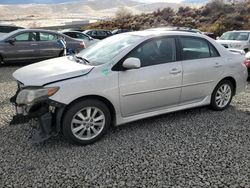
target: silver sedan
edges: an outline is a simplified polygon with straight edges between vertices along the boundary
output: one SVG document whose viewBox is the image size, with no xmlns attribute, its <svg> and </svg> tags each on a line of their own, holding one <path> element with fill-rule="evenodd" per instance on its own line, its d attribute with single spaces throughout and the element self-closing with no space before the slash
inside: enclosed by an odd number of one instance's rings
<svg viewBox="0 0 250 188">
<path fill-rule="evenodd" d="M 41 140 L 61 131 L 67 139 L 78 144 L 90 144 L 101 138 L 112 124 L 116 126 L 133 121 L 166 113 L 185 109 L 208 105 L 215 110 L 224 110 L 229 106 L 233 96 L 245 89 L 248 75 L 244 55 L 231 53 L 212 39 L 203 35 L 194 33 L 174 31 L 141 31 L 115 35 L 93 45 L 75 56 L 64 57 L 46 61 L 17 70 L 13 75 L 21 85 L 14 99 L 18 114 L 38 116 L 41 121 L 42 130 L 51 130 L 37 135 L 46 135 Z M 57 120 L 56 125 L 51 124 L 52 120 Z"/>
</svg>

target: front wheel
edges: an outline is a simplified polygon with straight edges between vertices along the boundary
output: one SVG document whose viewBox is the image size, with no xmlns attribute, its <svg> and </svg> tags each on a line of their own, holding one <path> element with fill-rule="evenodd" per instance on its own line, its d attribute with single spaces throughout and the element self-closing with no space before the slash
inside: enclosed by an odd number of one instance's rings
<svg viewBox="0 0 250 188">
<path fill-rule="evenodd" d="M 232 83 L 228 80 L 223 80 L 217 85 L 212 94 L 211 103 L 211 105 L 212 109 L 220 111 L 225 109 L 230 105 L 233 95 L 234 88 Z"/>
<path fill-rule="evenodd" d="M 110 126 L 111 120 L 111 116 L 109 110 L 105 104 L 100 101 L 96 100 L 89 99 L 87 100 L 83 100 L 71 105 L 65 114 L 62 124 L 63 135 L 70 141 L 80 145 L 90 144 L 100 139 L 107 131 Z"/>
</svg>

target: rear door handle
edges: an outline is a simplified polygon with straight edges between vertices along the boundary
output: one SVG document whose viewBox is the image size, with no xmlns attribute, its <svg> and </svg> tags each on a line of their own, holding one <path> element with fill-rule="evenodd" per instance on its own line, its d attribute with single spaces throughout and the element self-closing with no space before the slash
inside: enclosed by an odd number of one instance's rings
<svg viewBox="0 0 250 188">
<path fill-rule="evenodd" d="M 173 68 L 170 72 L 170 74 L 176 74 L 181 73 L 181 70 L 176 68 Z"/>
<path fill-rule="evenodd" d="M 213 66 L 217 68 L 222 66 L 222 64 L 221 64 L 217 62 L 218 63 L 214 63 L 216 64 Z"/>
<path fill-rule="evenodd" d="M 32 46 L 37 46 L 39 44 L 34 44 L 36 43 L 32 44 L 30 45 Z"/>
</svg>

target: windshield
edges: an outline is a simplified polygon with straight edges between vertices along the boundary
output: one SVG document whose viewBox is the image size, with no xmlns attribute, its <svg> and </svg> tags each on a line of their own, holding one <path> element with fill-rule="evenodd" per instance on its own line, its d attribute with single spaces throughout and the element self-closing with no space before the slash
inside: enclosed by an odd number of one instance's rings
<svg viewBox="0 0 250 188">
<path fill-rule="evenodd" d="M 92 65 L 98 65 L 110 62 L 113 58 L 126 48 L 130 46 L 140 39 L 141 39 L 141 36 L 129 35 L 124 34 L 122 35 L 118 35 L 110 37 L 99 42 L 84 50 L 80 52 L 77 56 L 85 59 Z"/>
<path fill-rule="evenodd" d="M 220 40 L 233 40 L 244 41 L 248 40 L 249 36 L 249 33 L 247 32 L 226 32 L 228 33 L 224 33 L 220 38 Z"/>
</svg>

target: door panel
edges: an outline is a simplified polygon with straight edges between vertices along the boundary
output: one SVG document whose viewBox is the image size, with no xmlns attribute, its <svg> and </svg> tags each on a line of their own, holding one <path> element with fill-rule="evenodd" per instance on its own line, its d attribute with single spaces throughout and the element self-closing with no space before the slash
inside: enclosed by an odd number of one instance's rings
<svg viewBox="0 0 250 188">
<path fill-rule="evenodd" d="M 17 61 L 30 60 L 35 59 L 38 51 L 38 47 L 36 33 L 34 32 L 25 32 L 16 35 L 16 36 L 13 37 L 17 40 L 12 44 L 8 43 L 6 43 L 5 48 L 6 49 L 5 58 L 6 61 Z"/>
<path fill-rule="evenodd" d="M 182 103 L 189 102 L 202 101 L 206 96 L 211 95 L 211 94 L 214 88 L 215 83 L 223 72 L 223 70 L 222 66 L 218 66 L 218 68 L 216 65 L 221 63 L 222 61 L 220 57 L 210 58 L 205 59 L 193 60 L 184 61 L 182 62 L 183 68 L 183 85 L 182 90 L 181 101 Z"/>
<path fill-rule="evenodd" d="M 173 63 L 169 63 L 152 66 L 144 67 L 139 69 L 123 71 L 119 73 L 120 100 L 122 115 L 125 116 L 133 115 L 154 110 L 163 107 L 174 105 L 178 103 L 180 99 L 181 88 L 182 74 L 180 73 L 176 73 L 172 74 L 171 72 L 173 69 L 177 69 L 181 70 L 181 62 L 175 62 Z"/>
<path fill-rule="evenodd" d="M 49 58 L 58 57 L 60 53 L 63 49 L 59 44 L 57 40 L 58 40 L 58 36 L 55 34 L 54 33 L 40 32 L 39 50 L 39 55 L 38 53 L 39 58 L 44 59 Z"/>
<path fill-rule="evenodd" d="M 141 68 L 137 69 L 121 71 L 119 74 L 120 100 L 121 111 L 123 116 L 128 116 L 142 113 L 151 111 L 162 108 L 165 108 L 169 106 L 176 105 L 179 103 L 181 91 L 182 73 L 182 69 L 181 62 L 176 61 L 176 45 L 174 37 L 161 37 L 146 42 L 140 45 L 130 53 L 127 57 L 128 59 L 129 57 L 138 58 L 141 62 Z"/>
<path fill-rule="evenodd" d="M 223 61 L 219 55 L 218 51 L 216 50 L 214 46 L 204 39 L 193 37 L 180 37 L 181 50 L 182 54 L 183 78 L 181 99 L 181 103 L 190 103 L 202 101 L 205 97 L 211 95 L 214 88 L 215 84 L 218 80 L 223 72 Z"/>
</svg>

